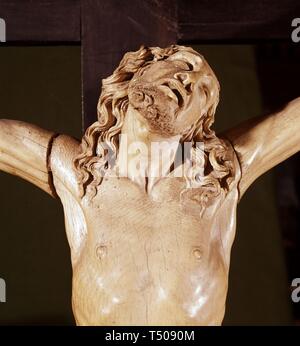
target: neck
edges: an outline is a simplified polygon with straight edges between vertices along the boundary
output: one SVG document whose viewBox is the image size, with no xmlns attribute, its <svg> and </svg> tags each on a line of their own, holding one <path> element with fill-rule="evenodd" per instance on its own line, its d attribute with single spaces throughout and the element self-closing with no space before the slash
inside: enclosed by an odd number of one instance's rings
<svg viewBox="0 0 300 346">
<path fill-rule="evenodd" d="M 119 150 L 117 165 L 119 175 L 127 177 L 142 187 L 145 192 L 150 193 L 155 183 L 168 174 L 171 166 L 174 161 L 180 138 L 180 135 L 168 137 L 149 131 L 148 127 L 141 115 L 129 105 L 122 129 Z"/>
</svg>

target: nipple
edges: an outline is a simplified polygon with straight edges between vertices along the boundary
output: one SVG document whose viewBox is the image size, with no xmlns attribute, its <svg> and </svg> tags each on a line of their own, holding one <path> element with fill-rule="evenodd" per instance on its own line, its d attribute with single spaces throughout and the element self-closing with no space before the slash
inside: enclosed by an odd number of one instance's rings
<svg viewBox="0 0 300 346">
<path fill-rule="evenodd" d="M 99 260 L 103 260 L 106 257 L 107 253 L 107 247 L 104 245 L 100 245 L 96 247 L 96 255 Z"/>
<path fill-rule="evenodd" d="M 194 257 L 195 257 L 196 260 L 200 261 L 202 258 L 203 254 L 203 250 L 199 247 L 195 247 L 192 252 Z"/>
</svg>

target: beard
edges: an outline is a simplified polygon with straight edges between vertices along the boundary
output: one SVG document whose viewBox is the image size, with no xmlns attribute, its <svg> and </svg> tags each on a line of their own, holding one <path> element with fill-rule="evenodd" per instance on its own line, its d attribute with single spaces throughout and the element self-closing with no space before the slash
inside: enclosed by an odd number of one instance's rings
<svg viewBox="0 0 300 346">
<path fill-rule="evenodd" d="M 138 84 L 130 87 L 129 90 L 129 102 L 133 108 L 139 112 L 147 122 L 149 129 L 153 132 L 168 136 L 173 136 L 178 134 L 178 131 L 175 126 L 175 121 L 180 107 L 177 102 L 166 95 L 166 93 L 159 89 L 159 87 Z"/>
</svg>

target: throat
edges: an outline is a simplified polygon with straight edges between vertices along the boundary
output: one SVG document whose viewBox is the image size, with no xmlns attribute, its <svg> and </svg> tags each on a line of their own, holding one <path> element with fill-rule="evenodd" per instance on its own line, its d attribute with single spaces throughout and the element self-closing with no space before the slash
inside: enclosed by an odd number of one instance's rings
<svg viewBox="0 0 300 346">
<path fill-rule="evenodd" d="M 138 185 L 145 193 L 150 194 L 155 184 L 170 173 L 170 170 L 174 163 L 180 140 L 180 135 L 169 137 L 165 137 L 150 132 L 145 124 L 135 116 L 131 115 L 126 117 L 119 141 L 119 152 L 116 166 L 118 176 L 128 178 Z"/>
<path fill-rule="evenodd" d="M 120 146 L 120 152 L 124 153 L 119 157 L 118 164 L 118 171 L 120 176 L 129 179 L 138 185 L 145 193 L 150 194 L 154 186 L 162 179 L 168 176 L 173 167 L 177 148 L 171 149 L 169 148 L 169 144 L 160 142 L 154 142 L 148 145 L 142 142 L 138 145 L 136 141 L 133 146 L 129 145 Z M 171 147 L 178 147 L 178 143 L 174 142 Z M 134 147 L 134 152 L 131 151 L 132 147 Z M 127 156 L 125 153 L 127 148 Z"/>
</svg>

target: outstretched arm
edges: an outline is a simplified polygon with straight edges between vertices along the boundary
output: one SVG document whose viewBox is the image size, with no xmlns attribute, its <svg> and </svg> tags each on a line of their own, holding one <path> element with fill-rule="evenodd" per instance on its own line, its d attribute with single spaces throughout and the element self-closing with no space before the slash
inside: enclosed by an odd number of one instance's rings
<svg viewBox="0 0 300 346">
<path fill-rule="evenodd" d="M 54 133 L 42 129 L 36 126 L 19 121 L 7 120 L 0 120 L 0 170 L 20 177 L 34 184 L 54 197 L 55 193 L 52 184 L 48 161 L 52 142 L 55 137 Z"/>
<path fill-rule="evenodd" d="M 58 195 L 64 205 L 66 230 L 70 246 L 72 250 L 72 259 L 74 263 L 78 258 L 82 244 L 85 239 L 87 231 L 84 216 L 79 203 L 79 194 L 77 180 L 75 172 L 73 168 L 73 159 L 77 156 L 80 149 L 79 142 L 71 137 L 64 135 L 58 136 L 54 133 L 24 122 L 0 119 L 0 170 L 20 177 L 34 184 L 54 197 Z"/>
<path fill-rule="evenodd" d="M 241 165 L 242 175 L 239 187 L 240 191 L 240 196 L 242 196 L 248 187 L 261 175 L 273 167 L 294 154 L 300 150 L 300 97 L 288 103 L 285 108 L 277 113 L 264 117 L 255 118 L 239 126 L 224 133 L 223 136 L 229 139 L 233 145 L 238 156 Z"/>
</svg>

